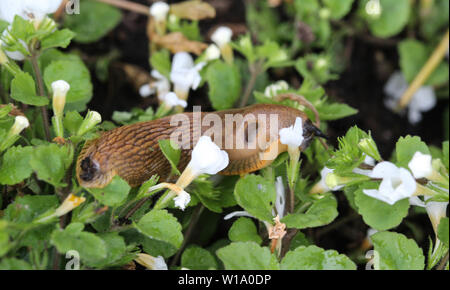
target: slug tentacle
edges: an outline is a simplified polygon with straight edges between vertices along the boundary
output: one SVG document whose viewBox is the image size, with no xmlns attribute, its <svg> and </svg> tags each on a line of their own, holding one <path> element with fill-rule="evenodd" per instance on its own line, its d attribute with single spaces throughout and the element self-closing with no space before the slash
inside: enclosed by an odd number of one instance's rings
<svg viewBox="0 0 450 290">
<path fill-rule="evenodd" d="M 159 175 L 161 180 L 165 180 L 170 176 L 171 166 L 159 147 L 158 140 L 171 139 L 181 148 L 181 155 L 178 168 L 181 172 L 187 165 L 191 156 L 191 150 L 201 135 L 208 135 L 223 150 L 229 154 L 230 164 L 218 174 L 231 175 L 240 175 L 255 171 L 270 165 L 279 154 L 287 150 L 287 146 L 279 143 L 279 129 L 291 126 L 297 117 L 302 118 L 304 125 L 304 141 L 300 147 L 301 151 L 307 148 L 314 136 L 326 137 L 318 128 L 314 126 L 304 113 L 294 108 L 278 105 L 258 104 L 249 107 L 206 113 L 185 113 L 174 115 L 151 121 L 138 123 L 120 127 L 104 133 L 97 139 L 86 142 L 78 158 L 76 171 L 78 180 L 81 186 L 86 187 L 101 188 L 107 185 L 115 175 L 119 175 L 133 187 L 138 186 L 155 174 Z"/>
</svg>

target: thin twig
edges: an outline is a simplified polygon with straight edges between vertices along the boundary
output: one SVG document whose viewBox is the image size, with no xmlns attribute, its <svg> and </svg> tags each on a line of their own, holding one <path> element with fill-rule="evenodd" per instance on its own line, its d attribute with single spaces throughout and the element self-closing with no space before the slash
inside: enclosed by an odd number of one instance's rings
<svg viewBox="0 0 450 290">
<path fill-rule="evenodd" d="M 440 262 L 436 269 L 437 270 L 444 270 L 449 260 L 449 251 L 447 251 L 446 255 L 444 257 Z"/>
<path fill-rule="evenodd" d="M 95 1 L 101 2 L 120 8 L 135 12 L 141 14 L 146 15 L 150 15 L 149 7 L 141 4 L 123 0 L 97 0 Z"/>
<path fill-rule="evenodd" d="M 38 90 L 40 96 L 45 96 L 44 84 L 39 66 L 37 59 L 37 54 L 33 53 L 30 60 L 36 77 Z M 46 139 L 50 142 L 51 141 L 50 132 L 49 120 L 48 116 L 47 107 L 45 106 L 41 106 L 41 112 L 43 120 L 44 130 Z"/>
<path fill-rule="evenodd" d="M 403 95 L 400 100 L 399 105 L 399 109 L 405 108 L 410 102 L 412 98 L 419 88 L 426 82 L 429 77 L 441 62 L 445 55 L 449 47 L 449 29 L 446 33 L 442 39 L 440 43 L 435 50 L 426 63 L 422 68 L 407 90 Z"/>
<path fill-rule="evenodd" d="M 204 209 L 205 208 L 203 204 L 199 204 L 195 209 L 192 215 L 190 223 L 185 233 L 183 242 L 180 248 L 171 262 L 171 266 L 175 266 L 180 258 L 181 254 L 189 241 L 193 231 Z"/>
<path fill-rule="evenodd" d="M 250 78 L 245 88 L 243 96 L 240 103 L 239 107 L 243 107 L 246 106 L 256 83 L 257 78 L 262 71 L 263 60 L 260 60 L 255 63 L 249 65 L 250 77 Z"/>
</svg>

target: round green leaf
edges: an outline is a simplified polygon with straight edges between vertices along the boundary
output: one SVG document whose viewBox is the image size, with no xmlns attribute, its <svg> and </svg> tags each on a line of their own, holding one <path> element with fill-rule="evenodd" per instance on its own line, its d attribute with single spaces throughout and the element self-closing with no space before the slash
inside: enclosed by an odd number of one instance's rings
<svg viewBox="0 0 450 290">
<path fill-rule="evenodd" d="M 241 217 L 235 221 L 230 229 L 228 233 L 229 239 L 234 242 L 241 242 L 252 241 L 258 244 L 261 244 L 262 240 L 260 236 L 258 235 L 256 226 L 251 219 L 245 217 Z"/>
<path fill-rule="evenodd" d="M 272 254 L 270 252 L 269 248 L 260 246 L 253 242 L 235 242 L 216 251 L 217 255 L 224 264 L 226 270 L 276 270 L 280 268 L 276 257 Z"/>
<path fill-rule="evenodd" d="M 370 30 L 375 36 L 382 37 L 390 37 L 395 35 L 402 31 L 406 25 L 408 21 L 410 13 L 410 7 L 411 5 L 409 0 L 380 0 L 381 8 L 382 9 L 380 17 L 374 17 L 367 14 L 364 14 L 367 21 L 369 25 Z M 366 5 L 369 0 L 366 0 L 361 2 L 363 10 Z"/>
<path fill-rule="evenodd" d="M 202 248 L 194 245 L 187 248 L 183 253 L 181 257 L 181 266 L 188 269 L 193 270 L 214 270 L 218 268 L 217 263 L 214 257 L 209 251 Z"/>
<path fill-rule="evenodd" d="M 313 245 L 307 247 L 301 246 L 292 251 L 288 252 L 281 262 L 281 269 L 284 270 L 356 270 L 356 266 L 354 262 L 349 259 L 348 257 L 333 250 L 325 250 Z"/>
<path fill-rule="evenodd" d="M 423 270 L 425 266 L 425 258 L 422 249 L 418 247 L 418 246 L 414 240 L 406 238 L 404 235 L 392 232 L 379 232 L 371 236 L 371 239 L 374 245 L 375 255 L 374 265 L 375 269 L 384 270 Z"/>
<path fill-rule="evenodd" d="M 0 183 L 2 184 L 13 185 L 18 183 L 29 177 L 32 173 L 32 169 L 29 164 L 29 163 L 33 149 L 31 146 L 24 147 L 18 146 L 9 148 L 7 152 L 3 156 L 2 163 L 0 169 Z"/>
</svg>

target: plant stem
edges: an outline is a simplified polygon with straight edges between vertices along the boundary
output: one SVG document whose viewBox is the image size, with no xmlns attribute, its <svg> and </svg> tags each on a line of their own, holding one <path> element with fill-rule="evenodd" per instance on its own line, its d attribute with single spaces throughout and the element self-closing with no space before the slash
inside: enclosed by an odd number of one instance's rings
<svg viewBox="0 0 450 290">
<path fill-rule="evenodd" d="M 186 246 L 199 219 L 204 209 L 205 208 L 203 204 L 199 204 L 195 209 L 192 215 L 190 223 L 185 233 L 183 242 L 180 248 L 171 262 L 171 266 L 175 266 L 177 263 L 179 259 L 181 254 Z"/>
<path fill-rule="evenodd" d="M 37 56 L 34 52 L 30 60 L 36 77 L 38 90 L 40 96 L 45 96 L 44 84 L 43 81 L 41 72 L 38 64 L 37 57 Z M 51 140 L 50 133 L 49 120 L 48 116 L 47 107 L 45 106 L 41 106 L 41 114 L 42 114 L 44 130 L 46 139 L 50 142 Z"/>
<path fill-rule="evenodd" d="M 449 252 L 448 250 L 446 254 L 437 267 L 436 270 L 444 270 L 444 269 L 447 264 L 449 260 Z"/>
<path fill-rule="evenodd" d="M 262 71 L 262 66 L 263 62 L 264 61 L 260 60 L 256 62 L 249 65 L 249 69 L 250 73 L 251 73 L 250 78 L 247 84 L 242 98 L 239 107 L 243 107 L 247 105 L 249 99 L 254 87 L 256 83 L 257 78 Z"/>
<path fill-rule="evenodd" d="M 141 4 L 135 3 L 130 1 L 120 0 L 97 0 L 95 1 L 101 2 L 120 8 L 135 12 L 141 14 L 146 15 L 150 15 L 149 11 L 149 7 Z"/>
<path fill-rule="evenodd" d="M 449 29 L 446 33 L 442 39 L 440 43 L 435 50 L 426 63 L 422 68 L 407 90 L 403 95 L 400 100 L 399 105 L 399 109 L 404 109 L 410 102 L 412 98 L 419 88 L 426 82 L 429 77 L 441 62 L 445 55 L 448 49 L 449 45 Z"/>
</svg>

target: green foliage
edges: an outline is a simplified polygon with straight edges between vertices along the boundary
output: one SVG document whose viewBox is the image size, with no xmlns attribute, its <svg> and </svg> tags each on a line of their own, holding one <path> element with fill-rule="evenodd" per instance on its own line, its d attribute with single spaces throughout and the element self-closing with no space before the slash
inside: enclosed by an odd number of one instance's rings
<svg viewBox="0 0 450 290">
<path fill-rule="evenodd" d="M 415 152 L 420 152 L 424 154 L 430 154 L 428 147 L 423 141 L 421 141 L 420 137 L 414 136 L 405 136 L 407 137 L 402 137 L 397 141 L 396 146 L 396 162 L 400 167 L 408 168 L 408 164 L 412 158 Z"/>
<path fill-rule="evenodd" d="M 438 226 L 438 237 L 441 242 L 448 248 L 449 248 L 449 218 L 447 217 L 443 218 L 441 218 L 441 219 Z"/>
<path fill-rule="evenodd" d="M 181 257 L 181 266 L 188 269 L 193 270 L 214 270 L 218 268 L 217 263 L 214 257 L 209 251 L 202 248 L 194 245 L 187 248 L 183 253 Z"/>
<path fill-rule="evenodd" d="M 13 185 L 18 183 L 31 176 L 32 170 L 29 164 L 31 157 L 33 149 L 31 146 L 23 147 L 17 146 L 9 148 L 7 152 L 3 156 L 3 158 L 0 169 L 0 183 L 2 184 Z"/>
<path fill-rule="evenodd" d="M 172 173 L 180 175 L 181 174 L 179 170 L 177 168 L 178 163 L 179 163 L 181 151 L 177 144 L 173 143 L 170 139 L 166 139 L 164 140 L 160 140 L 158 141 L 160 149 L 169 162 L 172 168 Z"/>
<path fill-rule="evenodd" d="M 103 3 L 89 0 L 90 1 L 83 1 L 82 5 L 80 5 L 80 14 L 66 15 L 64 25 L 76 33 L 75 41 L 82 43 L 89 43 L 94 42 L 105 36 L 108 33 L 121 21 L 121 13 L 119 9 Z"/>
<path fill-rule="evenodd" d="M 281 262 L 281 269 L 284 270 L 356 270 L 356 266 L 346 255 L 341 255 L 337 252 L 333 250 L 328 250 L 326 251 L 316 246 L 301 246 L 293 250 L 288 252 Z"/>
<path fill-rule="evenodd" d="M 376 252 L 375 261 L 374 265 L 375 269 L 384 270 L 423 270 L 425 265 L 423 264 L 425 259 L 423 253 L 414 240 L 408 239 L 403 235 L 401 234 L 390 232 L 380 232 L 371 236 L 374 245 L 374 249 Z"/>
<path fill-rule="evenodd" d="M 275 270 L 279 269 L 279 265 L 275 256 L 271 254 L 269 249 L 265 247 L 262 247 L 253 242 L 235 242 L 218 250 L 216 253 L 219 258 L 224 264 L 226 270 Z"/>
<path fill-rule="evenodd" d="M 48 99 L 44 96 L 38 96 L 36 92 L 36 86 L 34 81 L 32 77 L 27 73 L 21 72 L 15 76 L 11 83 L 11 98 L 17 101 L 21 102 L 25 104 L 39 106 L 44 106 L 49 103 Z"/>
<path fill-rule="evenodd" d="M 101 203 L 108 206 L 116 207 L 122 204 L 126 199 L 130 190 L 130 187 L 127 182 L 122 179 L 118 176 L 115 176 L 112 180 L 106 187 L 102 188 L 92 188 L 88 191 Z"/>
<path fill-rule="evenodd" d="M 273 218 L 272 211 L 275 201 L 276 196 L 274 183 L 271 182 L 258 175 L 248 175 L 238 181 L 235 187 L 234 195 L 238 204 L 253 216 L 261 220 L 271 222 Z"/>
<path fill-rule="evenodd" d="M 216 61 L 208 66 L 205 77 L 209 87 L 209 98 L 214 109 L 219 110 L 232 108 L 239 97 L 241 92 L 241 77 L 238 68 L 234 65 L 230 65 L 220 61 Z"/>
<path fill-rule="evenodd" d="M 248 218 L 242 217 L 234 222 L 230 229 L 228 233 L 229 239 L 234 242 L 244 242 L 251 241 L 261 245 L 262 240 L 260 236 L 258 235 L 256 227 L 252 220 Z"/>
</svg>

